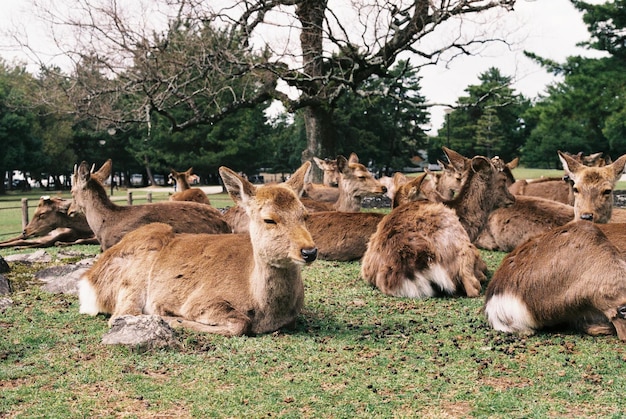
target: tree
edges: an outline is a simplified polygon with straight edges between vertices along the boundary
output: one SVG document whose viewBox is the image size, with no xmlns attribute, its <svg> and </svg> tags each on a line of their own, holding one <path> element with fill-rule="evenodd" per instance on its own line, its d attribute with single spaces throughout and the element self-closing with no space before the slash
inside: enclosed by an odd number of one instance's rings
<svg viewBox="0 0 626 419">
<path fill-rule="evenodd" d="M 76 33 L 74 45 L 59 45 L 61 50 L 73 57 L 95 56 L 106 69 L 108 79 L 117 81 L 115 88 L 102 88 L 77 78 L 78 102 L 84 105 L 82 111 L 111 123 L 141 122 L 146 108 L 167 118 L 174 131 L 200 124 L 212 124 L 238 109 L 252 106 L 271 99 L 280 100 L 290 113 L 302 108 L 307 137 L 307 146 L 303 154 L 304 161 L 318 155 L 333 155 L 336 150 L 335 136 L 330 128 L 335 104 L 348 90 L 358 94 L 364 82 L 374 75 L 387 78 L 389 69 L 402 53 L 412 53 L 419 67 L 461 54 L 471 54 L 473 45 L 493 40 L 490 36 L 473 33 L 471 39 L 465 39 L 461 29 L 462 18 L 491 10 L 511 10 L 516 0 L 453 0 L 439 3 L 430 1 L 342 2 L 329 4 L 328 0 L 236 0 L 220 2 L 178 0 L 173 2 L 142 4 L 141 13 L 136 13 L 116 1 L 80 0 L 72 4 L 72 16 L 61 16 L 50 10 L 45 11 L 47 21 L 58 27 L 73 27 Z M 137 97 L 125 109 L 111 106 L 129 95 Z M 147 28 L 144 23 L 167 20 L 166 26 Z M 180 107 L 190 110 L 182 115 L 173 111 Z M 279 82 L 289 87 L 290 91 L 279 88 Z M 237 88 L 231 87 L 232 80 L 239 80 Z M 454 35 L 441 37 L 441 30 Z"/>
<path fill-rule="evenodd" d="M 620 0 L 594 5 L 581 1 L 572 0 L 573 4 L 584 13 L 583 18 L 591 35 L 590 40 L 581 44 L 590 48 L 604 51 L 610 55 L 602 58 L 568 57 L 565 63 L 557 63 L 528 52 L 528 55 L 553 74 L 562 76 L 563 80 L 548 87 L 546 95 L 535 104 L 535 109 L 528 114 L 533 126 L 529 140 L 524 148 L 523 159 L 526 163 L 538 166 L 560 167 L 556 152 L 560 149 L 565 151 L 591 153 L 602 151 L 616 158 L 626 152 L 626 130 L 623 118 L 626 114 L 626 75 L 623 70 L 626 63 L 626 57 L 624 29 L 626 25 L 626 1 Z"/>
<path fill-rule="evenodd" d="M 527 109 L 531 106 L 530 101 L 520 94 L 516 94 L 511 86 L 512 78 L 501 74 L 497 68 L 492 67 L 478 76 L 481 84 L 468 86 L 465 90 L 469 95 L 458 98 L 456 107 L 451 110 L 438 134 L 438 138 L 433 142 L 439 146 L 445 145 L 464 155 L 469 156 L 480 154 L 492 157 L 497 155 L 506 161 L 518 156 L 521 146 L 525 142 L 527 134 L 526 123 L 522 117 Z"/>
</svg>

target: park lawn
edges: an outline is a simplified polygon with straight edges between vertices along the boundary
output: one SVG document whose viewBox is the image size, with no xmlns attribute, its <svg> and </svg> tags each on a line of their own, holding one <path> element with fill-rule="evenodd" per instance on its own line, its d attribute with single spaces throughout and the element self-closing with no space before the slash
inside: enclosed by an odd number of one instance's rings
<svg viewBox="0 0 626 419">
<path fill-rule="evenodd" d="M 129 347 L 101 345 L 100 340 L 108 328 L 106 316 L 79 316 L 77 297 L 70 295 L 54 295 L 42 291 L 32 274 L 45 266 L 14 264 L 8 276 L 14 284 L 13 305 L 0 315 L 0 417 L 179 417 L 327 417 L 338 418 L 369 417 L 488 417 L 511 418 L 578 417 L 620 417 L 626 414 L 622 390 L 626 384 L 626 355 L 623 344 L 615 336 L 597 338 L 565 332 L 524 337 L 496 333 L 487 326 L 482 311 L 483 298 L 437 298 L 415 300 L 385 296 L 359 278 L 360 263 L 318 261 L 304 268 L 305 306 L 294 329 L 261 336 L 228 338 L 186 331 L 177 331 L 178 348 L 142 352 Z M 501 252 L 481 252 L 492 273 L 505 255 Z M 85 255 L 98 254 L 97 246 L 74 246 L 69 250 Z M 48 249 L 53 255 L 69 249 Z M 3 249 L 2 256 L 16 251 Z"/>
</svg>

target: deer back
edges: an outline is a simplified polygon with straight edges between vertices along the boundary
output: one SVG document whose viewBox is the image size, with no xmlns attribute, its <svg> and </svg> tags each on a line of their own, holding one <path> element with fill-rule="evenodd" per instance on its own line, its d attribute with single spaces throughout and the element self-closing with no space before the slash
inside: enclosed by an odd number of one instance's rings
<svg viewBox="0 0 626 419">
<path fill-rule="evenodd" d="M 610 220 L 613 207 L 613 190 L 623 171 L 626 163 L 626 155 L 623 155 L 611 164 L 599 167 L 588 167 L 563 152 L 559 151 L 558 154 L 566 173 L 572 181 L 572 185 L 574 196 L 574 209 L 576 219 L 580 219 L 600 223 L 606 223 Z"/>
<path fill-rule="evenodd" d="M 219 211 L 210 206 L 193 202 L 184 202 L 172 201 L 149 204 L 126 206 L 119 206 L 113 203 L 108 197 L 106 191 L 100 181 L 91 175 L 88 165 L 84 162 L 75 168 L 72 180 L 72 193 L 76 206 L 84 213 L 88 223 L 104 251 L 116 243 L 126 234 L 141 226 L 155 222 L 159 222 L 171 225 L 176 233 L 188 232 L 193 233 L 230 233 L 230 228 Z"/>
</svg>

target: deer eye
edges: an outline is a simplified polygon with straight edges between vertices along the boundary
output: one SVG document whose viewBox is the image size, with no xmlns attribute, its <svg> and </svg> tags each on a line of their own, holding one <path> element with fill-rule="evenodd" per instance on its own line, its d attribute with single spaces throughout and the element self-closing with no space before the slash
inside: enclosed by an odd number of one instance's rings
<svg viewBox="0 0 626 419">
<path fill-rule="evenodd" d="M 578 195 L 579 191 L 577 187 L 573 187 L 573 191 L 576 195 L 577 193 Z"/>
<path fill-rule="evenodd" d="M 611 189 L 607 189 L 603 191 L 602 194 L 606 196 L 606 195 L 610 195 L 612 192 L 612 190 Z"/>
<path fill-rule="evenodd" d="M 265 219 L 263 220 L 265 224 L 277 225 L 275 224 L 277 224 L 275 220 L 271 219 Z"/>
</svg>

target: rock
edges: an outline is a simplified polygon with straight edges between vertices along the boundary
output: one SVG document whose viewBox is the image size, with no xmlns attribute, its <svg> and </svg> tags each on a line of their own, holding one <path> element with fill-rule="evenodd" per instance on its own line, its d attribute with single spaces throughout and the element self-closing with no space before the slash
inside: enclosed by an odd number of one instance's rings
<svg viewBox="0 0 626 419">
<path fill-rule="evenodd" d="M 5 257 L 6 261 L 9 262 L 37 263 L 51 263 L 52 259 L 51 255 L 44 250 L 39 250 L 32 253 L 19 254 L 9 255 Z"/>
<path fill-rule="evenodd" d="M 174 330 L 160 317 L 156 315 L 141 315 L 137 316 L 125 315 L 115 319 L 111 328 L 103 337 L 102 344 L 113 345 L 118 344 L 135 347 L 136 349 L 143 350 L 155 349 L 169 347 L 177 344 Z"/>
<path fill-rule="evenodd" d="M 12 293 L 12 290 L 10 282 L 4 275 L 0 275 L 0 295 L 7 295 Z"/>
<path fill-rule="evenodd" d="M 11 269 L 5 259 L 1 256 L 0 257 L 0 274 L 10 272 Z"/>
<path fill-rule="evenodd" d="M 13 305 L 13 300 L 9 299 L 11 298 L 4 297 L 0 297 L 0 313 L 2 313 L 9 307 Z"/>
<path fill-rule="evenodd" d="M 77 282 L 93 263 L 93 257 L 79 262 L 75 264 L 71 264 L 53 267 L 45 269 L 36 273 L 35 278 L 46 283 L 41 287 L 46 291 L 52 293 L 77 294 Z"/>
</svg>

